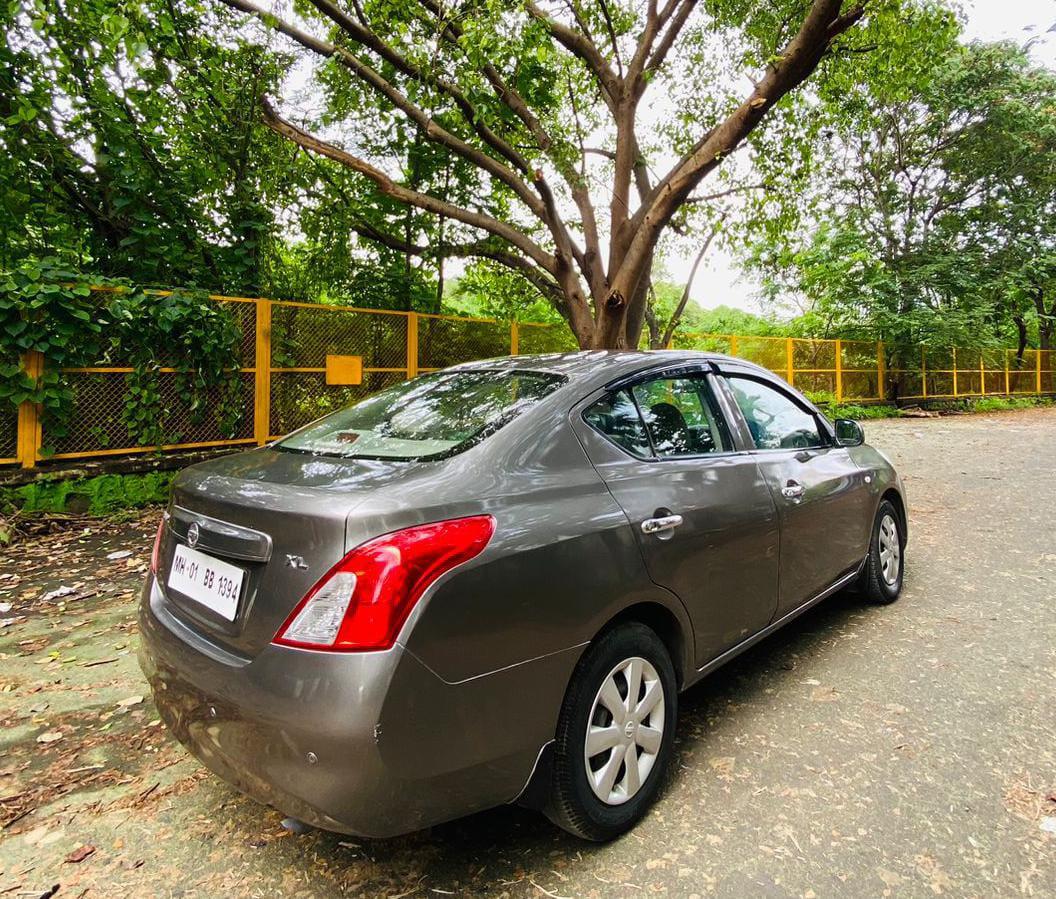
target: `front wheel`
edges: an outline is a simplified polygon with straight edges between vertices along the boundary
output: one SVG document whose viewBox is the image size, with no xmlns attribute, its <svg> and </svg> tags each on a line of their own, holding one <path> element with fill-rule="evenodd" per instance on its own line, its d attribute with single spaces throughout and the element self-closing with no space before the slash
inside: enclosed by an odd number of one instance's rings
<svg viewBox="0 0 1056 899">
<path fill-rule="evenodd" d="M 612 839 L 631 828 L 643 816 L 659 792 L 672 751 L 677 709 L 677 690 L 674 669 L 666 648 L 655 632 L 641 623 L 631 622 L 608 631 L 585 653 L 575 672 L 559 716 L 552 790 L 546 813 L 555 824 L 582 838 L 599 842 Z"/>
<path fill-rule="evenodd" d="M 890 500 L 883 500 L 878 509 L 872 533 L 869 552 L 861 578 L 862 591 L 870 601 L 879 604 L 888 604 L 897 600 L 902 590 L 904 571 L 904 548 L 905 540 L 901 530 L 899 514 Z"/>
</svg>

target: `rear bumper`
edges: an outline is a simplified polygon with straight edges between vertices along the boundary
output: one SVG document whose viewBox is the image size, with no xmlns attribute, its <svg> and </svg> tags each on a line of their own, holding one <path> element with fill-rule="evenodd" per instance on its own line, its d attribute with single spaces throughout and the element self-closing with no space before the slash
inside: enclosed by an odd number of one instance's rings
<svg viewBox="0 0 1056 899">
<path fill-rule="evenodd" d="M 457 684 L 445 683 L 399 644 L 389 651 L 366 653 L 323 653 L 269 645 L 251 660 L 230 656 L 189 630 L 165 610 L 163 598 L 149 577 L 140 603 L 140 660 L 162 719 L 179 741 L 215 774 L 256 800 L 323 829 L 369 837 L 389 837 L 514 800 L 527 782 L 541 747 L 553 736 L 560 699 L 579 651 L 568 651 Z M 534 714 L 523 715 L 523 696 L 533 694 Z"/>
</svg>

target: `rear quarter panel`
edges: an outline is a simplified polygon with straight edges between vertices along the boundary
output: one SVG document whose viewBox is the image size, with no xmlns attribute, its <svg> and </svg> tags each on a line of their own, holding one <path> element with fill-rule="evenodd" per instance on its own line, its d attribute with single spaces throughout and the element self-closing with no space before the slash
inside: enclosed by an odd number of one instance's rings
<svg viewBox="0 0 1056 899">
<path fill-rule="evenodd" d="M 476 473 L 462 472 L 475 480 L 476 509 L 460 508 L 456 514 L 490 513 L 497 521 L 495 534 L 485 553 L 438 581 L 417 606 L 400 640 L 425 664 L 448 683 L 460 682 L 588 643 L 620 611 L 639 602 L 656 602 L 670 609 L 682 623 L 684 636 L 691 642 L 685 611 L 678 599 L 650 581 L 630 525 L 587 459 L 568 422 L 567 409 L 555 407 L 520 438 L 481 456 Z M 425 517 L 449 517 L 456 505 L 426 512 Z"/>
</svg>

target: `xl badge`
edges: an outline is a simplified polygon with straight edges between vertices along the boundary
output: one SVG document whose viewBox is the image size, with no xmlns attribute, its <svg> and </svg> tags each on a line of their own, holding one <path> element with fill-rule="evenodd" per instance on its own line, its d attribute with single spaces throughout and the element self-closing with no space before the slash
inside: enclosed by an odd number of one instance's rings
<svg viewBox="0 0 1056 899">
<path fill-rule="evenodd" d="M 307 570 L 309 566 L 301 556 L 298 555 L 286 554 L 286 561 L 287 567 L 302 570 Z"/>
</svg>

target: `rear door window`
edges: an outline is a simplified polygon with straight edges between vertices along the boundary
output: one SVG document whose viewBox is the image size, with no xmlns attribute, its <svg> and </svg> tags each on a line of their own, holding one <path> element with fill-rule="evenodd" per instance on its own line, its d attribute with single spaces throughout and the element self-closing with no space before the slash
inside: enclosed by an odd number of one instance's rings
<svg viewBox="0 0 1056 899">
<path fill-rule="evenodd" d="M 676 377 L 658 377 L 643 381 L 630 388 L 614 392 L 588 408 L 584 414 L 585 421 L 618 446 L 639 458 L 695 456 L 729 450 L 732 446 L 726 423 L 716 405 L 705 374 Z"/>
<path fill-rule="evenodd" d="M 479 442 L 561 386 L 567 379 L 553 373 L 503 370 L 474 370 L 433 373 L 389 388 L 303 428 L 275 445 L 278 450 L 351 458 L 415 460 L 443 458 L 460 452 Z"/>
<path fill-rule="evenodd" d="M 646 423 L 656 454 L 661 457 L 688 456 L 720 452 L 731 448 L 724 420 L 718 411 L 704 375 L 673 378 L 658 378 L 640 383 L 632 389 Z"/>
<path fill-rule="evenodd" d="M 628 391 L 622 390 L 607 396 L 587 409 L 584 415 L 584 420 L 613 443 L 635 456 L 642 458 L 651 458 L 652 451 L 643 422 L 633 399 Z"/>
</svg>

